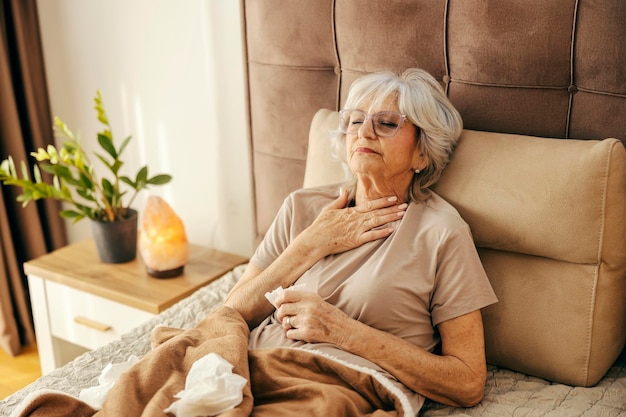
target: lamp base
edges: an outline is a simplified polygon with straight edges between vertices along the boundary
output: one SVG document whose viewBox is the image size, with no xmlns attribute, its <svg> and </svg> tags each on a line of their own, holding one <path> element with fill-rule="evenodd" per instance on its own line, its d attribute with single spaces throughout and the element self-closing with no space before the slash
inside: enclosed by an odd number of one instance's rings
<svg viewBox="0 0 626 417">
<path fill-rule="evenodd" d="M 184 265 L 173 269 L 158 271 L 160 270 L 154 270 L 146 266 L 146 271 L 148 275 L 157 278 L 173 278 L 181 275 L 184 269 Z"/>
</svg>

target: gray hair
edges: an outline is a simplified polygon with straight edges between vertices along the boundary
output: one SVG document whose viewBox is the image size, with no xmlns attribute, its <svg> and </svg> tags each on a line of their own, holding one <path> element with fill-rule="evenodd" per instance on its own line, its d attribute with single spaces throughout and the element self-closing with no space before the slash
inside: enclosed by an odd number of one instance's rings
<svg viewBox="0 0 626 417">
<path fill-rule="evenodd" d="M 448 163 L 455 148 L 463 128 L 461 116 L 447 97 L 440 84 L 428 73 L 422 69 L 410 68 L 398 75 L 388 72 L 372 73 L 357 79 L 351 86 L 344 108 L 359 108 L 362 103 L 371 100 L 373 108 L 379 106 L 389 97 L 395 97 L 400 112 L 406 115 L 407 119 L 418 128 L 417 143 L 418 148 L 427 160 L 427 166 L 414 176 L 408 191 L 407 200 L 417 202 L 426 200 L 430 195 L 428 188 L 438 181 L 444 168 Z M 337 131 L 333 138 L 334 154 L 339 154 L 346 167 L 344 134 Z M 356 178 L 352 179 L 349 188 L 353 198 L 355 190 Z"/>
</svg>

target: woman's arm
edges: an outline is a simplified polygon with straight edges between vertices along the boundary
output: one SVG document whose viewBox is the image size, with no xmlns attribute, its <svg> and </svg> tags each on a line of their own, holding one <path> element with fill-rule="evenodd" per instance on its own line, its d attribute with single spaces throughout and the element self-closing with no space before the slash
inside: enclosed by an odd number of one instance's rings
<svg viewBox="0 0 626 417">
<path fill-rule="evenodd" d="M 351 340 L 344 341 L 345 349 L 370 360 L 388 371 L 408 387 L 421 394 L 436 401 L 453 406 L 470 407 L 479 403 L 483 399 L 486 376 L 486 367 L 482 318 L 479 310 L 441 323 L 438 327 L 442 342 L 442 355 L 433 354 L 397 337 L 391 337 L 388 333 L 377 330 L 357 321 L 355 323 L 360 329 L 351 334 L 347 334 Z"/>
<path fill-rule="evenodd" d="M 250 263 L 242 277 L 228 295 L 225 304 L 238 310 L 250 326 L 255 327 L 275 309 L 265 298 L 264 294 L 280 286 L 286 288 L 292 284 L 315 263 L 327 255 L 340 253 L 359 246 L 367 242 L 389 236 L 394 231 L 393 227 L 379 227 L 395 221 L 405 213 L 408 204 L 397 205 L 397 197 L 387 197 L 365 202 L 354 207 L 346 208 L 348 201 L 348 193 L 344 190 L 336 200 L 323 210 L 313 223 L 297 236 L 270 266 L 263 270 Z"/>
<path fill-rule="evenodd" d="M 374 362 L 394 376 L 405 385 L 415 391 L 431 399 L 448 405 L 468 407 L 478 404 L 483 396 L 486 377 L 486 367 L 482 319 L 480 311 L 475 311 L 441 323 L 438 327 L 442 342 L 442 351 L 441 355 L 431 353 L 409 342 L 385 332 L 375 329 L 349 317 L 335 306 L 325 302 L 316 294 L 297 291 L 284 292 L 276 301 L 278 306 L 277 317 L 281 321 L 287 316 L 291 316 L 290 320 L 291 328 L 283 321 L 287 337 L 308 342 L 325 342 L 332 343 L 345 350 Z"/>
</svg>

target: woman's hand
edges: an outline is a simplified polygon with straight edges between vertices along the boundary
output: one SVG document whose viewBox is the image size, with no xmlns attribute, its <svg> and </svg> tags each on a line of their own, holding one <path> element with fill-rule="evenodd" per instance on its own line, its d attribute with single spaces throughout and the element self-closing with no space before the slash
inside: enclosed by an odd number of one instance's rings
<svg viewBox="0 0 626 417">
<path fill-rule="evenodd" d="M 316 219 L 303 233 L 310 242 L 320 249 L 325 249 L 326 255 L 340 253 L 357 247 L 368 242 L 389 236 L 395 229 L 391 226 L 384 226 L 399 219 L 404 215 L 408 205 L 405 203 L 399 204 L 396 196 L 386 197 L 370 200 L 353 207 L 346 207 L 348 203 L 348 192 L 343 189 L 341 195 L 322 211 Z"/>
<path fill-rule="evenodd" d="M 286 290 L 276 298 L 277 309 L 276 314 L 277 319 L 281 322 L 288 338 L 313 343 L 332 343 L 338 346 L 342 345 L 342 338 L 350 334 L 348 327 L 352 324 L 353 320 L 337 307 L 325 301 L 316 293 L 293 290 Z"/>
</svg>

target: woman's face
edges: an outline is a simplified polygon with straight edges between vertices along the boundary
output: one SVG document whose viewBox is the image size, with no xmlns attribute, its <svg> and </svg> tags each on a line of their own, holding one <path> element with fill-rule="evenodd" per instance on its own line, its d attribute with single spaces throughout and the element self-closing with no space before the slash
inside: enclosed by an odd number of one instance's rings
<svg viewBox="0 0 626 417">
<path fill-rule="evenodd" d="M 395 136 L 379 138 L 374 131 L 372 119 L 368 118 L 355 134 L 346 134 L 346 141 L 347 161 L 350 168 L 357 177 L 363 179 L 367 177 L 373 181 L 395 189 L 408 187 L 417 167 L 422 170 L 426 165 L 426 160 L 417 148 L 417 127 L 407 120 L 403 124 Z M 368 102 L 358 109 L 370 115 L 383 111 L 399 112 L 395 99 L 388 99 L 378 108 L 372 108 Z"/>
</svg>

